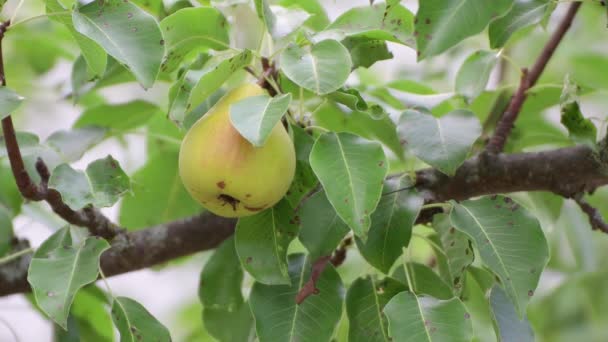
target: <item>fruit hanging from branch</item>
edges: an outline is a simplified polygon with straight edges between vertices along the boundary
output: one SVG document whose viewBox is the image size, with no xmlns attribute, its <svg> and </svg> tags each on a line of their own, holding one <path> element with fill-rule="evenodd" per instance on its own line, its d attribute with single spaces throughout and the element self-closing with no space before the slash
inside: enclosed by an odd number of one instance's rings
<svg viewBox="0 0 608 342">
<path fill-rule="evenodd" d="M 207 209 L 215 214 L 226 217 L 239 217 L 252 215 L 271 207 L 285 195 L 293 179 L 295 170 L 295 152 L 293 144 L 286 130 L 280 122 L 274 127 L 263 146 L 255 147 L 234 128 L 230 120 L 230 106 L 235 103 L 248 97 L 264 94 L 264 90 L 256 84 L 244 84 L 226 94 L 200 119 L 193 125 L 184 138 L 180 149 L 179 164 L 180 176 L 185 187 L 191 195 Z"/>
</svg>

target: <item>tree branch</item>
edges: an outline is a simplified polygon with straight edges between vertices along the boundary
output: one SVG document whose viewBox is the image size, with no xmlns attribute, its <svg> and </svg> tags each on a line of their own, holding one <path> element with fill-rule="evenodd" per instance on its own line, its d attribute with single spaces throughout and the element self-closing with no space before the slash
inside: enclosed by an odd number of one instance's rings
<svg viewBox="0 0 608 342">
<path fill-rule="evenodd" d="M 416 187 L 428 203 L 467 199 L 476 196 L 523 191 L 547 191 L 570 197 L 578 193 L 591 191 L 599 186 L 608 184 L 608 176 L 607 169 L 587 146 L 579 146 L 548 151 L 505 155 L 501 154 L 496 155 L 482 154 L 466 161 L 451 178 L 434 169 L 418 170 Z M 177 221 L 118 236 L 112 243 L 112 247 L 101 256 L 101 267 L 107 276 L 117 275 L 163 263 L 179 257 L 214 248 L 233 233 L 236 220 L 222 218 L 209 214 L 204 214 L 193 218 Z M 0 267 L 0 296 L 23 292 L 29 290 L 26 278 L 30 256 L 24 256 Z M 424 210 L 418 217 L 418 223 L 429 222 L 435 209 Z"/>
<path fill-rule="evenodd" d="M 523 68 L 520 84 L 518 90 L 512 98 L 509 105 L 503 114 L 496 128 L 495 132 L 487 146 L 486 151 L 494 154 L 502 152 L 516 120 L 527 97 L 526 91 L 534 86 L 560 43 L 571 25 L 576 14 L 581 6 L 582 2 L 575 2 L 570 5 L 567 13 L 560 23 L 557 29 L 544 47 L 541 53 L 538 57 L 533 67 L 529 71 Z"/>
<path fill-rule="evenodd" d="M 45 163 L 39 158 L 36 163 L 36 169 L 40 176 L 41 180 L 41 184 L 35 184 L 26 169 L 19 146 L 11 115 L 2 120 L 2 126 L 3 136 L 6 146 L 8 158 L 10 162 L 12 172 L 18 188 L 24 198 L 33 201 L 46 201 L 51 207 L 55 213 L 68 222 L 72 224 L 88 228 L 91 234 L 105 238 L 110 240 L 123 231 L 112 222 L 97 209 L 90 207 L 77 211 L 72 210 L 68 205 L 63 202 L 61 195 L 58 191 L 48 188 L 48 182 L 50 173 Z M 7 21 L 0 24 L 0 81 L 2 86 L 6 86 L 6 81 L 2 49 L 2 44 L 6 30 L 7 30 L 11 23 Z"/>
<path fill-rule="evenodd" d="M 583 197 L 583 193 L 579 193 L 574 196 L 574 199 L 584 213 L 588 216 L 591 226 L 593 230 L 599 230 L 605 233 L 608 233 L 608 225 L 603 219 L 601 214 L 599 210 L 588 203 Z"/>
</svg>

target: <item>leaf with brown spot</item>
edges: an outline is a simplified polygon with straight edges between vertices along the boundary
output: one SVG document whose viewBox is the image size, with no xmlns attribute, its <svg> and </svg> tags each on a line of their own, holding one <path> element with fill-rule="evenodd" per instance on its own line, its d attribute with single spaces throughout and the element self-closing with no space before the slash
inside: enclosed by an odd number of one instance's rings
<svg viewBox="0 0 608 342">
<path fill-rule="evenodd" d="M 168 329 L 153 316 L 139 303 L 127 297 L 116 297 L 112 305 L 112 317 L 121 337 L 121 341 L 132 341 L 135 339 L 143 341 L 148 341 L 171 342 L 171 337 Z"/>
</svg>

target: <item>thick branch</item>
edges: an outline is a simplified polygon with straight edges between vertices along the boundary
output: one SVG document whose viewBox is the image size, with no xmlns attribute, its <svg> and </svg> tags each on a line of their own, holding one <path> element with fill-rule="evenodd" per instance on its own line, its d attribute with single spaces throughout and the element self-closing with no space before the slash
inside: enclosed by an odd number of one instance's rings
<svg viewBox="0 0 608 342">
<path fill-rule="evenodd" d="M 526 69 L 522 70 L 522 75 L 519 87 L 501 118 L 496 128 L 495 132 L 487 146 L 487 151 L 495 154 L 503 151 L 507 139 L 510 134 L 516 120 L 527 97 L 526 91 L 534 86 L 563 38 L 570 27 L 575 16 L 583 2 L 573 2 L 570 6 L 566 14 L 538 57 L 534 65 L 529 71 Z"/>
<path fill-rule="evenodd" d="M 100 264 L 106 277 L 146 268 L 166 262 L 176 258 L 189 255 L 196 252 L 214 248 L 227 238 L 233 234 L 236 220 L 223 218 L 208 214 L 204 214 L 190 218 L 156 226 L 142 230 L 119 235 L 112 243 L 112 247 L 102 255 Z M 0 266 L 0 296 L 29 291 L 29 285 L 26 278 L 31 254 Z"/>
</svg>

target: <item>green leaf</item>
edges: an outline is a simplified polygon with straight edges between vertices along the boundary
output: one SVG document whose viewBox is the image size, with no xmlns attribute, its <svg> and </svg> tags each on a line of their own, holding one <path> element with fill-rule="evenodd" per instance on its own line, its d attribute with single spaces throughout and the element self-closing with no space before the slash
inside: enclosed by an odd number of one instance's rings
<svg viewBox="0 0 608 342">
<path fill-rule="evenodd" d="M 417 37 L 418 61 L 431 56 L 438 55 L 459 43 L 466 38 L 479 33 L 495 18 L 502 16 L 511 8 L 514 0 L 497 0 L 493 1 L 481 0 L 426 0 L 420 2 L 420 6 L 416 15 L 415 30 Z"/>
<path fill-rule="evenodd" d="M 540 275 L 548 260 L 549 256 L 547 242 L 537 219 L 532 216 L 522 207 L 507 197 L 501 196 L 493 196 L 454 204 L 450 216 L 451 222 L 457 229 L 469 235 L 476 245 L 483 263 L 487 266 L 497 275 L 520 316 L 525 312 L 525 308 L 537 285 Z"/>
<path fill-rule="evenodd" d="M 425 162 L 449 176 L 454 175 L 459 166 L 464 162 L 473 144 L 481 134 L 481 125 L 473 113 L 466 110 L 455 110 L 438 119 L 429 114 L 414 110 L 407 110 L 401 115 L 398 126 L 400 137 L 406 141 L 406 146 L 412 153 Z"/>
<path fill-rule="evenodd" d="M 526 316 L 521 321 L 513 305 L 509 300 L 508 296 L 500 286 L 495 285 L 490 292 L 490 301 L 494 317 L 496 321 L 501 341 L 512 341 L 531 342 L 535 341 L 533 332 Z"/>
<path fill-rule="evenodd" d="M 438 262 L 439 269 L 442 276 L 454 289 L 454 295 L 460 294 L 464 280 L 464 275 L 466 268 L 470 266 L 474 260 L 474 253 L 467 235 L 456 229 L 452 226 L 448 216 L 443 214 L 436 214 L 433 218 L 433 227 L 439 236 L 437 238 L 440 245 L 443 249 L 440 251 L 435 251 L 439 254 L 443 253 L 445 258 L 438 257 L 439 260 L 445 259 L 445 262 Z"/>
<path fill-rule="evenodd" d="M 341 41 L 342 43 L 349 51 L 352 62 L 352 68 L 356 69 L 359 67 L 368 68 L 378 61 L 391 59 L 395 56 L 388 50 L 388 47 L 385 41 L 365 38 L 357 37 L 349 37 Z"/>
<path fill-rule="evenodd" d="M 280 58 L 281 69 L 288 78 L 298 85 L 306 89 L 321 95 L 332 92 L 343 86 L 347 79 L 351 71 L 352 63 L 348 50 L 341 44 L 334 40 L 325 40 L 310 46 L 304 47 L 300 47 L 296 45 L 291 45 L 284 50 Z"/>
<path fill-rule="evenodd" d="M 400 144 L 395 123 L 386 114 L 379 118 L 372 117 L 369 113 L 356 110 L 350 111 L 335 104 L 336 103 L 327 102 L 317 108 L 313 114 L 316 124 L 334 132 L 347 132 L 355 134 L 367 139 L 379 141 L 388 147 L 398 158 L 402 158 L 404 153 L 402 144 Z M 361 106 L 360 102 L 350 104 L 355 107 Z"/>
<path fill-rule="evenodd" d="M 185 57 L 194 51 L 205 51 L 210 49 L 217 50 L 224 50 L 229 47 L 229 36 L 227 26 L 228 24 L 226 19 L 218 9 L 211 7 L 198 7 L 194 8 L 186 8 L 178 11 L 162 20 L 160 24 L 163 34 L 167 51 L 161 67 L 162 72 L 170 72 L 176 69 Z"/>
<path fill-rule="evenodd" d="M 255 147 L 262 147 L 265 143 L 270 134 L 279 123 L 281 119 L 288 109 L 291 101 L 291 94 L 287 93 L 276 97 L 271 97 L 267 95 L 253 96 L 246 98 L 235 103 L 230 106 L 230 119 L 232 124 L 239 133 Z"/>
<path fill-rule="evenodd" d="M 0 257 L 4 256 L 11 248 L 11 244 L 13 237 L 13 227 L 12 222 L 13 216 L 9 209 L 5 207 L 1 202 L 0 204 Z"/>
<path fill-rule="evenodd" d="M 313 137 L 307 133 L 304 129 L 296 125 L 290 127 L 293 134 L 293 138 L 296 155 L 296 169 L 294 179 L 285 197 L 294 208 L 298 207 L 301 200 L 318 185 L 318 181 L 309 163 L 310 152 L 314 143 Z"/>
<path fill-rule="evenodd" d="M 241 289 L 243 278 L 243 272 L 236 251 L 234 238 L 230 237 L 219 246 L 205 265 L 201 273 L 199 284 L 199 297 L 204 308 L 217 309 L 221 309 L 233 311 L 243 304 L 243 297 Z"/>
<path fill-rule="evenodd" d="M 386 3 L 380 3 L 370 6 L 356 7 L 349 10 L 341 15 L 323 31 L 318 34 L 314 39 L 321 40 L 329 38 L 339 40 L 349 37 L 357 37 L 385 41 L 389 41 L 404 44 L 410 46 L 415 46 L 413 32 L 414 15 L 406 8 L 396 3 L 397 4 L 387 6 Z"/>
<path fill-rule="evenodd" d="M 159 152 L 155 155 L 140 169 L 132 175 L 133 189 L 133 194 L 125 196 L 121 203 L 119 219 L 121 225 L 131 230 L 143 228 L 194 215 L 202 211 L 201 205 L 194 201 L 183 186 L 178 171 L 178 151 L 176 150 Z"/>
<path fill-rule="evenodd" d="M 164 10 L 163 5 L 163 0 L 131 0 L 131 3 L 132 2 L 141 8 L 145 10 L 155 17 L 159 17 L 163 11 Z"/>
<path fill-rule="evenodd" d="M 494 282 L 494 277 L 490 272 L 480 268 L 471 267 L 465 272 L 466 280 L 460 296 L 468 312 L 470 313 L 475 337 L 472 341 L 487 342 L 497 341 L 496 333 L 489 302 L 487 295 L 490 288 Z"/>
<path fill-rule="evenodd" d="M 91 39 L 79 32 L 77 30 L 74 26 L 70 12 L 57 0 L 45 0 L 46 4 L 46 13 L 49 14 L 49 19 L 59 22 L 65 25 L 80 48 L 83 57 L 87 65 L 87 74 L 90 78 L 103 75 L 107 65 L 107 55 L 104 49 Z"/>
<path fill-rule="evenodd" d="M 110 342 L 114 341 L 114 334 L 112 321 L 110 316 L 106 309 L 107 299 L 104 292 L 94 285 L 90 285 L 81 289 L 76 295 L 73 302 L 68 320 L 68 331 L 71 329 L 69 320 L 73 320 L 75 327 L 80 338 L 78 341 L 82 340 L 91 341 Z"/>
<path fill-rule="evenodd" d="M 499 57 L 496 53 L 492 51 L 478 50 L 469 56 L 459 70 L 456 79 L 455 90 L 460 94 L 464 96 L 470 101 L 480 95 L 485 89 L 490 77 L 491 73 L 498 61 Z"/>
<path fill-rule="evenodd" d="M 120 334 L 121 342 L 144 341 L 149 341 L 170 342 L 171 338 L 170 334 L 166 327 L 154 317 L 139 303 L 127 297 L 116 297 L 112 305 L 112 319 Z"/>
<path fill-rule="evenodd" d="M 377 208 L 371 216 L 371 224 L 367 241 L 363 242 L 360 238 L 356 238 L 357 247 L 364 258 L 372 265 L 386 274 L 397 259 L 401 256 L 403 247 L 407 246 L 410 240 L 413 226 L 424 201 L 413 186 L 412 182 L 406 177 L 385 180 L 383 194 Z"/>
<path fill-rule="evenodd" d="M 81 287 L 96 280 L 99 272 L 99 259 L 101 254 L 110 247 L 107 241 L 97 237 L 90 237 L 73 246 L 69 227 L 58 231 L 43 243 L 35 253 L 28 270 L 28 282 L 32 287 L 37 304 L 51 319 L 65 329 L 67 328 L 67 319 L 74 296 Z"/>
<path fill-rule="evenodd" d="M 353 282 L 348 290 L 346 297 L 346 307 L 349 323 L 349 330 L 348 334 L 349 342 L 389 342 L 390 340 L 388 333 L 388 322 L 384 312 L 385 306 L 391 298 L 400 292 L 406 290 L 406 286 L 399 282 L 391 278 L 385 278 L 381 280 L 374 279 L 371 275 L 363 278 L 358 278 Z"/>
<path fill-rule="evenodd" d="M 156 79 L 164 52 L 163 42 L 160 29 L 157 22 L 152 16 L 133 4 L 120 0 L 106 0 L 104 1 L 96 1 L 79 8 L 72 13 L 72 19 L 76 30 L 96 42 L 118 61 L 127 66 L 144 88 L 150 88 Z"/>
<path fill-rule="evenodd" d="M 504 46 L 510 37 L 516 32 L 522 29 L 539 23 L 545 16 L 547 12 L 551 7 L 553 1 L 547 0 L 514 0 L 513 6 L 507 14 L 500 18 L 491 22 L 488 33 L 490 41 L 491 48 L 495 49 Z"/>
<path fill-rule="evenodd" d="M 118 133 L 125 133 L 141 126 L 148 122 L 154 116 L 161 115 L 161 110 L 155 104 L 140 100 L 136 100 L 131 102 L 120 104 L 103 104 L 86 109 L 74 124 L 77 128 L 89 126 L 96 126 L 111 129 Z"/>
<path fill-rule="evenodd" d="M 336 325 L 341 317 L 343 297 L 343 286 L 339 276 L 332 265 L 328 265 L 320 276 L 316 284 L 318 294 L 310 296 L 299 305 L 295 303 L 295 298 L 305 282 L 310 278 L 310 264 L 303 255 L 291 255 L 289 259 L 289 276 L 291 285 L 270 286 L 257 282 L 253 285 L 250 296 L 250 307 L 255 318 L 257 334 L 260 342 L 284 342 L 293 341 L 308 342 L 329 341 L 333 333 Z"/>
<path fill-rule="evenodd" d="M 258 282 L 269 285 L 284 284 L 289 284 L 290 280 L 288 273 L 287 260 L 287 250 L 290 243 L 296 236 L 298 232 L 298 227 L 293 219 L 293 210 L 287 201 L 283 200 L 271 208 L 252 216 L 240 218 L 236 226 L 235 241 L 236 248 L 242 267 L 255 278 Z"/>
<path fill-rule="evenodd" d="M 418 295 L 428 295 L 438 299 L 442 299 L 444 300 L 451 299 L 454 295 L 449 285 L 436 273 L 429 266 L 415 262 L 408 262 L 407 265 L 413 288 L 414 288 L 413 292 Z M 395 279 L 398 280 L 407 286 L 407 277 L 405 273 L 405 269 L 402 264 L 401 267 L 397 267 L 391 276 Z"/>
<path fill-rule="evenodd" d="M 268 32 L 272 33 L 275 28 L 275 24 L 277 19 L 271 10 L 268 1 L 264 0 L 254 0 L 257 15 L 261 19 L 265 26 Z"/>
<path fill-rule="evenodd" d="M 4 86 L 0 86 L 0 119 L 3 119 L 8 116 L 14 111 L 18 108 L 21 103 L 25 98 L 19 95 L 9 88 Z"/>
<path fill-rule="evenodd" d="M 309 252 L 309 256 L 312 260 L 316 260 L 320 257 L 324 256 L 331 255 L 345 235 L 350 231 L 348 227 L 337 214 L 329 202 L 324 191 L 319 191 L 306 200 L 299 209 L 298 214 L 300 222 L 300 226 L 299 239 Z"/>
<path fill-rule="evenodd" d="M 567 76 L 560 100 L 561 110 L 561 123 L 568 129 L 570 139 L 577 143 L 586 145 L 595 150 L 596 148 L 597 130 L 591 119 L 585 118 L 579 106 L 578 99 L 578 88 L 576 84 L 570 82 L 569 78 Z"/>
<path fill-rule="evenodd" d="M 67 131 L 59 131 L 55 132 L 48 137 L 45 143 L 47 145 L 55 151 L 61 156 L 62 161 L 67 163 L 79 160 L 87 150 L 98 144 L 105 137 L 105 130 L 97 127 L 84 127 L 82 128 L 74 129 Z"/>
<path fill-rule="evenodd" d="M 241 306 L 231 311 L 222 309 L 215 309 L 203 308 L 203 318 L 204 326 L 211 336 L 222 342 L 242 342 L 253 341 L 252 336 L 255 336 L 255 332 L 253 316 L 248 303 L 243 303 Z"/>
<path fill-rule="evenodd" d="M 316 31 L 319 31 L 328 26 L 330 22 L 328 16 L 319 0 L 280 0 L 278 5 L 288 8 L 296 6 L 306 11 L 311 15 L 305 23 L 305 25 L 311 28 Z"/>
<path fill-rule="evenodd" d="M 49 180 L 49 187 L 54 189 L 60 192 L 65 203 L 74 210 L 79 210 L 90 204 L 96 207 L 109 207 L 113 205 L 126 193 L 130 190 L 130 181 L 128 177 L 120 167 L 117 161 L 110 156 L 94 161 L 87 167 L 86 172 L 76 171 L 67 164 L 61 164 L 54 169 Z"/>
<path fill-rule="evenodd" d="M 326 192 L 330 202 L 344 222 L 348 224 L 358 236 L 365 240 L 371 223 L 370 217 L 379 202 L 383 186 L 383 182 L 388 170 L 387 161 L 381 146 L 377 143 L 364 140 L 354 135 L 346 133 L 327 133 L 320 136 L 315 143 L 310 154 L 310 164 Z"/>
<path fill-rule="evenodd" d="M 0 206 L 4 206 L 10 212 L 14 215 L 16 215 L 20 212 L 21 206 L 23 202 L 23 198 L 18 188 L 11 170 L 10 167 L 4 165 L 0 161 Z M 5 148 L 2 145 L 0 148 Z"/>
<path fill-rule="evenodd" d="M 462 302 L 457 297 L 449 300 L 439 300 L 433 297 L 417 296 L 409 292 L 401 292 L 392 298 L 386 306 L 384 311 L 389 321 L 389 331 L 392 338 L 398 341 L 447 341 L 452 342 L 471 341 L 473 334 L 470 316 Z"/>
</svg>

